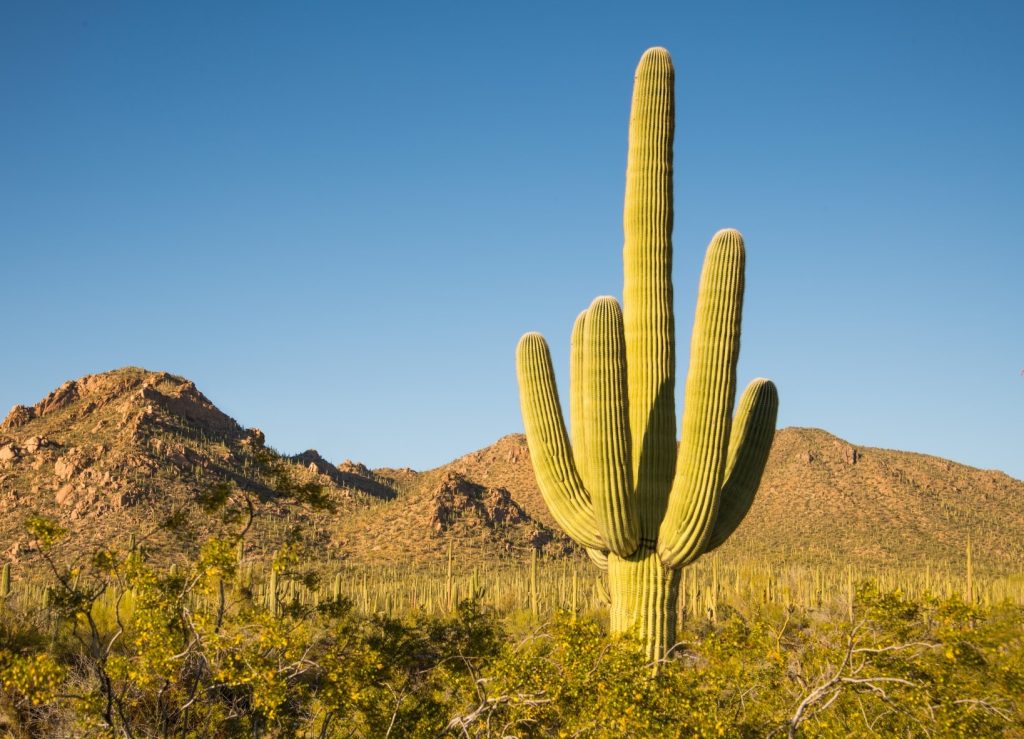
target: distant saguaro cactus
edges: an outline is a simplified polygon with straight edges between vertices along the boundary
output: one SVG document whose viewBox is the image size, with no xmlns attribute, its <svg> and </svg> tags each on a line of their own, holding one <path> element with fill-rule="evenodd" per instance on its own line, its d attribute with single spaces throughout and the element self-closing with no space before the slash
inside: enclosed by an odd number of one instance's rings
<svg viewBox="0 0 1024 739">
<path fill-rule="evenodd" d="M 516 351 L 523 419 L 538 485 L 557 523 L 608 572 L 613 632 L 637 631 L 652 659 L 660 659 L 673 644 L 680 568 L 723 543 L 741 522 L 752 504 L 773 439 L 779 401 L 774 383 L 756 378 L 745 390 L 733 417 L 744 278 L 745 247 L 741 235 L 731 228 L 717 232 L 710 242 L 701 275 L 682 419 L 682 438 L 677 450 L 675 403 L 675 349 L 671 275 L 672 185 L 674 118 L 674 71 L 668 51 L 655 47 L 644 53 L 636 72 L 631 114 L 624 219 L 624 311 L 613 297 L 599 297 L 576 319 L 571 338 L 570 371 L 571 445 L 562 415 L 548 345 L 539 333 L 524 334 Z"/>
<path fill-rule="evenodd" d="M 277 569 L 272 566 L 266 592 L 267 607 L 271 614 L 276 617 L 281 616 L 281 609 L 278 591 L 278 574 Z"/>
</svg>

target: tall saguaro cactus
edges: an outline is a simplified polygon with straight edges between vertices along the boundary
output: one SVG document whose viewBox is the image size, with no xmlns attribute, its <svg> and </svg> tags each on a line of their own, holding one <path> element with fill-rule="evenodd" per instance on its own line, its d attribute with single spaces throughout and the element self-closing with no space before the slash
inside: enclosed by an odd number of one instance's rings
<svg viewBox="0 0 1024 739">
<path fill-rule="evenodd" d="M 672 153 L 674 129 L 674 70 L 667 50 L 653 47 L 644 54 L 637 69 L 631 110 L 624 218 L 624 310 L 613 297 L 599 297 L 577 317 L 571 337 L 570 394 L 571 444 L 562 415 L 548 347 L 540 333 L 524 334 L 516 351 L 523 418 L 536 477 L 545 500 L 558 524 L 608 572 L 613 632 L 637 631 L 652 659 L 661 659 L 674 642 L 675 610 L 681 568 L 723 543 L 747 514 L 758 487 L 774 435 L 778 398 L 772 381 L 756 378 L 745 390 L 733 415 L 744 280 L 744 240 L 730 228 L 714 234 L 707 251 L 700 282 L 678 446 L 674 396 L 675 362 L 672 272 Z"/>
</svg>

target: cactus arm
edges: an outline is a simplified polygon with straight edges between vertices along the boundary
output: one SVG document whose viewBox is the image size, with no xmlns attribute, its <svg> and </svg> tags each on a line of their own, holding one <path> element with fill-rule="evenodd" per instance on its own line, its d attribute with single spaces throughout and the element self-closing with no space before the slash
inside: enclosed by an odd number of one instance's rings
<svg viewBox="0 0 1024 739">
<path fill-rule="evenodd" d="M 582 476 L 585 488 L 588 484 L 585 471 L 586 463 L 586 455 L 584 417 L 584 406 L 587 390 L 585 367 L 584 334 L 588 310 L 582 310 L 576 319 L 572 331 L 570 343 L 570 421 L 572 449 L 577 470 Z M 607 571 L 607 552 L 599 549 L 587 548 L 586 551 L 590 559 L 603 571 Z"/>
<path fill-rule="evenodd" d="M 587 389 L 584 405 L 584 434 L 588 444 L 585 478 L 594 503 L 594 510 L 600 532 L 610 551 L 621 557 L 629 556 L 636 550 L 639 538 L 633 491 L 626 377 L 626 360 L 622 316 L 618 303 L 613 297 L 599 297 L 593 301 L 585 319 L 584 342 L 584 363 Z"/>
<path fill-rule="evenodd" d="M 675 480 L 659 533 L 658 553 L 666 567 L 678 567 L 692 562 L 700 555 L 715 524 L 725 469 L 735 393 L 744 279 L 744 247 L 741 235 L 736 230 L 726 229 L 715 234 L 708 249 L 702 272 L 691 344 L 690 363 L 686 385 L 681 440 Z"/>
<path fill-rule="evenodd" d="M 570 345 L 570 423 L 572 450 L 576 466 L 582 477 L 585 485 L 587 484 L 585 466 L 586 455 L 585 440 L 584 407 L 587 389 L 586 380 L 584 337 L 586 318 L 588 311 L 584 310 L 578 315 L 572 330 Z"/>
<path fill-rule="evenodd" d="M 708 552 L 720 546 L 736 529 L 747 514 L 752 504 L 764 470 L 773 441 L 778 407 L 778 395 L 774 384 L 769 380 L 758 378 L 751 382 L 742 395 L 733 423 L 724 483 L 716 523 L 704 551 Z"/>
<path fill-rule="evenodd" d="M 608 553 L 599 550 L 588 548 L 586 552 L 591 561 L 603 572 L 608 572 Z"/>
<path fill-rule="evenodd" d="M 630 118 L 624 213 L 624 279 L 623 308 L 627 355 L 629 418 L 632 437 L 632 469 L 642 536 L 651 549 L 666 505 L 676 463 L 675 356 L 672 274 L 674 87 L 674 71 L 670 54 L 663 47 L 646 50 L 636 70 Z"/>
<path fill-rule="evenodd" d="M 590 496 L 584 486 L 573 460 L 555 385 L 553 369 L 547 344 L 539 333 L 528 333 L 523 336 L 517 348 L 517 366 L 522 414 L 533 467 L 544 500 L 556 521 L 566 534 L 585 547 L 604 549 L 604 543 L 599 534 Z"/>
</svg>

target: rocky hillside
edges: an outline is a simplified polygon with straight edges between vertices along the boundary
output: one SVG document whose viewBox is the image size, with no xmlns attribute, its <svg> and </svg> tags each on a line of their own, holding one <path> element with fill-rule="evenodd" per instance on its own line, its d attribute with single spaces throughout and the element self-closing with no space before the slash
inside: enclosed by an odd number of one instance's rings
<svg viewBox="0 0 1024 739">
<path fill-rule="evenodd" d="M 265 446 L 262 431 L 243 428 L 220 410 L 187 379 L 163 373 L 127 368 L 69 381 L 32 406 L 15 405 L 0 427 L 0 558 L 30 564 L 39 560 L 38 546 L 23 530 L 26 518 L 39 514 L 58 520 L 83 549 L 153 531 L 170 514 L 196 500 L 214 486 L 226 482 L 251 502 L 256 515 L 249 540 L 254 556 L 266 556 L 296 531 L 320 550 L 326 560 L 378 561 L 385 544 L 402 544 L 389 554 L 391 561 L 431 555 L 442 556 L 450 537 L 473 538 L 482 556 L 503 556 L 511 550 L 554 541 L 555 535 L 529 517 L 504 489 L 478 485 L 457 475 L 443 476 L 429 489 L 407 490 L 386 476 L 349 461 L 334 466 L 313 449 L 288 458 Z M 183 556 L 188 545 L 158 531 L 146 541 L 156 556 Z M 335 508 L 329 513 L 307 505 L 288 492 L 313 484 Z M 219 529 L 220 522 L 213 516 L 201 522 L 209 534 Z"/>
<path fill-rule="evenodd" d="M 356 511 L 352 515 L 334 523 L 335 543 L 350 561 L 374 564 L 415 563 L 439 559 L 446 555 L 448 541 L 457 541 L 461 561 L 490 561 L 512 557 L 523 558 L 531 548 L 539 549 L 549 556 L 572 553 L 573 547 L 566 537 L 531 513 L 505 487 L 477 482 L 453 470 L 446 469 L 420 474 L 408 471 L 393 481 L 400 493 L 393 502 Z M 390 471 L 382 470 L 381 474 L 388 475 Z"/>
<path fill-rule="evenodd" d="M 289 505 L 278 502 L 274 484 L 283 458 L 264 447 L 264 435 L 257 429 L 244 429 L 213 405 L 190 381 L 168 374 L 127 368 L 69 381 L 32 406 L 16 405 L 0 426 L 0 534 L 6 558 L 16 561 L 37 559 L 37 545 L 24 533 L 23 524 L 28 515 L 42 514 L 60 521 L 83 548 L 127 538 L 129 531 L 140 537 L 153 530 L 162 519 L 218 481 L 234 483 L 268 520 L 289 514 Z M 332 495 L 340 501 L 380 494 L 375 480 L 333 488 Z M 288 464 L 284 471 L 299 482 L 313 475 L 297 464 Z M 152 547 L 174 547 L 174 543 L 157 531 Z"/>
<path fill-rule="evenodd" d="M 457 541 L 461 557 L 482 561 L 521 556 L 534 547 L 553 557 L 575 550 L 553 523 L 536 486 L 525 438 L 514 434 L 434 470 L 371 469 L 350 460 L 334 465 L 312 449 L 288 458 L 265 446 L 260 430 L 242 428 L 183 377 L 128 368 L 69 381 L 33 406 L 15 406 L 0 426 L 0 557 L 28 564 L 38 561 L 38 548 L 22 527 L 27 516 L 39 513 L 59 519 L 82 549 L 153 530 L 166 515 L 225 481 L 251 502 L 256 515 L 248 546 L 254 557 L 266 556 L 296 531 L 329 561 L 410 565 L 444 557 L 449 541 Z M 722 550 L 725 556 L 751 555 L 775 560 L 818 561 L 831 559 L 863 564 L 960 561 L 968 536 L 973 540 L 979 568 L 995 571 L 1020 570 L 1024 559 L 1024 483 L 999 472 L 979 470 L 927 455 L 854 446 L 819 429 L 787 428 L 778 432 L 758 498 L 747 520 Z M 199 542 L 178 542 L 158 532 L 151 539 L 155 556 L 180 557 Z M 288 492 L 313 484 L 335 508 L 333 513 L 317 510 Z M 209 534 L 219 529 L 218 518 L 200 521 Z"/>
<path fill-rule="evenodd" d="M 970 537 L 980 567 L 995 572 L 1024 570 L 1024 483 L 998 471 L 977 469 L 942 458 L 921 454 L 852 445 L 820 429 L 788 428 L 778 432 L 757 499 L 746 521 L 724 547 L 723 553 L 746 552 L 761 556 L 824 559 L 870 563 L 889 562 L 912 563 L 962 561 L 966 543 Z"/>
<path fill-rule="evenodd" d="M 941 458 L 915 453 L 856 446 L 817 428 L 786 428 L 778 431 L 757 499 L 745 522 L 721 550 L 723 556 L 756 556 L 778 561 L 839 561 L 867 565 L 891 563 L 961 562 L 968 538 L 972 539 L 979 568 L 1000 572 L 1024 570 L 1024 483 L 998 471 L 977 469 Z M 484 484 L 504 486 L 533 518 L 554 527 L 535 483 L 524 435 L 510 435 L 420 477 L 427 478 L 453 471 Z M 393 469 L 387 472 L 407 486 L 415 485 L 417 474 Z"/>
</svg>

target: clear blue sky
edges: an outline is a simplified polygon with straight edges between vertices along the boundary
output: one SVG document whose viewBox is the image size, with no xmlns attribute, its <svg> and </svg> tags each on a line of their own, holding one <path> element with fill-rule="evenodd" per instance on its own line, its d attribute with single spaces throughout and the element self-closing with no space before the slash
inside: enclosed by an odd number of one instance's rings
<svg viewBox="0 0 1024 739">
<path fill-rule="evenodd" d="M 242 424 L 263 427 L 271 444 L 290 453 L 314 446 L 330 459 L 427 468 L 521 430 L 513 357 L 521 333 L 540 329 L 549 339 L 564 383 L 571 322 L 594 295 L 621 294 L 621 215 L 630 89 L 635 62 L 649 45 L 669 47 L 677 67 L 675 286 L 681 362 L 686 354 L 699 261 L 711 233 L 726 225 L 743 230 L 749 251 L 740 382 L 759 375 L 775 378 L 781 393 L 780 425 L 819 426 L 859 444 L 927 452 L 1024 477 L 1024 252 L 1020 226 L 1024 210 L 1024 6 L 1020 2 L 675 3 L 4 3 L 0 8 L 0 406 L 34 402 L 64 380 L 129 364 L 183 374 Z"/>
</svg>

